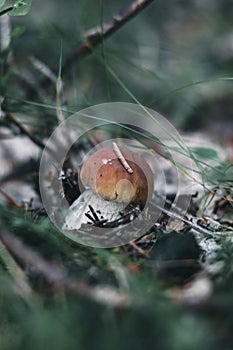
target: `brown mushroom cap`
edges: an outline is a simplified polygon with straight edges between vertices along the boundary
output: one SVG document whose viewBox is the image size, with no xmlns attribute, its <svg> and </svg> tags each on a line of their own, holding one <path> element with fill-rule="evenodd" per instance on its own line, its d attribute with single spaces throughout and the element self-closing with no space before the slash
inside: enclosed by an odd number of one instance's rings
<svg viewBox="0 0 233 350">
<path fill-rule="evenodd" d="M 154 183 L 153 176 L 151 169 L 145 160 L 139 155 L 126 148 L 120 147 L 120 150 L 133 172 L 134 173 L 129 173 L 122 164 L 112 146 L 108 146 L 97 151 L 88 158 L 83 164 L 80 175 L 82 183 L 85 187 L 89 188 L 95 193 L 107 200 L 113 200 L 120 202 L 138 204 L 145 204 L 147 200 L 151 198 L 153 191 L 153 187 Z"/>
</svg>

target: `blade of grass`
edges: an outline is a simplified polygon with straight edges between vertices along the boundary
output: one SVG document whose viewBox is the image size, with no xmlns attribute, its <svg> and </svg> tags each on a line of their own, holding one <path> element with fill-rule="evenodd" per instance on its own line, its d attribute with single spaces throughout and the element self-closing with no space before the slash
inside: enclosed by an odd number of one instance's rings
<svg viewBox="0 0 233 350">
<path fill-rule="evenodd" d="M 62 100 L 63 88 L 63 84 L 61 76 L 62 72 L 62 55 L 63 57 L 62 49 L 63 51 L 62 44 L 62 40 L 61 43 L 60 49 L 59 66 L 57 79 L 56 86 L 56 110 L 58 122 L 59 124 L 63 122 L 65 119 L 62 108 Z"/>
<path fill-rule="evenodd" d="M 206 84 L 209 83 L 225 81 L 233 81 L 233 77 L 215 77 L 217 78 L 213 78 L 201 80 L 195 82 L 191 82 L 183 85 L 171 90 L 165 94 L 163 95 L 162 95 L 151 102 L 152 104 L 164 99 L 169 96 L 182 91 L 182 90 L 200 85 Z"/>
</svg>

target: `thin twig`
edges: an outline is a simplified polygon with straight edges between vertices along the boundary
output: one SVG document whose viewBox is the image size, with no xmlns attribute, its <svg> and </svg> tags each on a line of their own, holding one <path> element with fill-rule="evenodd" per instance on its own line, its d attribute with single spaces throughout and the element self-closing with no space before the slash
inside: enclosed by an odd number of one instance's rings
<svg viewBox="0 0 233 350">
<path fill-rule="evenodd" d="M 34 136 L 19 122 L 10 114 L 7 114 L 5 118 L 12 124 L 14 125 L 20 130 L 21 134 L 25 135 L 35 144 L 43 150 L 45 148 L 45 144 L 35 136 Z"/>
<path fill-rule="evenodd" d="M 91 54 L 92 50 L 103 42 L 104 39 L 106 39 L 123 26 L 127 22 L 134 17 L 151 3 L 155 0 L 135 0 L 127 7 L 114 16 L 111 20 L 104 23 L 102 25 L 95 28 L 91 29 L 87 32 L 87 36 L 86 40 L 65 62 L 62 69 L 68 68 L 74 61 L 90 54 Z"/>
<path fill-rule="evenodd" d="M 129 295 L 122 293 L 111 287 L 93 287 L 84 282 L 81 282 L 67 275 L 67 271 L 55 264 L 47 261 L 29 247 L 24 244 L 21 240 L 11 233 L 4 231 L 0 231 L 0 239 L 7 249 L 21 260 L 25 266 L 33 268 L 33 272 L 39 275 L 42 275 L 45 280 L 54 285 L 57 290 L 76 292 L 81 295 L 108 306 L 120 308 L 128 307 L 131 303 Z"/>
<path fill-rule="evenodd" d="M 100 221 L 100 220 L 97 214 L 94 209 L 91 205 L 88 205 L 89 208 L 92 214 L 95 221 Z"/>
<path fill-rule="evenodd" d="M 45 63 L 38 59 L 34 56 L 33 55 L 29 57 L 29 61 L 31 62 L 34 67 L 35 68 L 44 76 L 50 80 L 55 85 L 57 81 L 57 77 L 56 76 L 49 67 Z"/>
<path fill-rule="evenodd" d="M 128 173 L 133 174 L 133 170 L 130 166 L 126 160 L 117 144 L 114 142 L 111 144 L 113 145 L 113 149 L 117 156 L 119 160 L 123 166 L 127 171 Z"/>
<path fill-rule="evenodd" d="M 8 13 L 14 9 L 14 6 L 10 6 L 10 7 L 3 9 L 5 10 L 0 11 L 0 16 L 4 16 L 3 15 Z"/>
<path fill-rule="evenodd" d="M 140 254 L 146 257 L 148 256 L 148 252 L 139 247 L 134 241 L 130 241 L 129 244 L 133 249 L 134 249 Z"/>
<path fill-rule="evenodd" d="M 161 206 L 154 203 L 151 203 L 151 205 L 155 207 L 165 214 L 169 216 L 171 218 L 182 221 L 190 227 L 197 232 L 199 232 L 205 234 L 209 236 L 212 236 L 213 232 L 198 225 L 182 216 L 182 213 L 181 215 L 175 212 L 173 212 L 162 207 Z M 215 232 L 214 232 L 215 234 L 217 233 Z"/>
<path fill-rule="evenodd" d="M 23 207 L 17 203 L 13 198 L 6 193 L 0 188 L 0 194 L 4 197 L 8 204 L 9 204 L 15 207 L 19 208 Z"/>
</svg>

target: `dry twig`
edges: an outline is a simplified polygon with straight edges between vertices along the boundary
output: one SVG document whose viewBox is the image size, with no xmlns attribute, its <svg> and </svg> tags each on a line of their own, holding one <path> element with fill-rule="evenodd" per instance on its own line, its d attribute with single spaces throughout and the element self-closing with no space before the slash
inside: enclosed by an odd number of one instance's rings
<svg viewBox="0 0 233 350">
<path fill-rule="evenodd" d="M 87 36 L 86 40 L 71 56 L 67 58 L 62 68 L 62 70 L 70 66 L 74 61 L 90 54 L 94 48 L 101 44 L 105 38 L 106 39 L 123 26 L 127 22 L 134 17 L 151 3 L 155 0 L 135 0 L 127 7 L 114 16 L 111 20 L 106 22 L 102 25 L 95 28 L 91 29 L 87 32 Z"/>
<path fill-rule="evenodd" d="M 26 135 L 32 142 L 38 146 L 43 150 L 45 148 L 45 144 L 35 136 L 34 136 L 19 122 L 10 114 L 8 113 L 5 118 L 12 124 L 14 125 L 20 130 L 21 134 Z"/>
<path fill-rule="evenodd" d="M 127 171 L 128 173 L 133 174 L 133 170 L 132 169 L 126 160 L 117 144 L 114 142 L 112 143 L 114 151 L 116 154 L 119 160 L 123 166 Z"/>
<path fill-rule="evenodd" d="M 2 195 L 4 197 L 8 204 L 18 208 L 21 208 L 22 206 L 16 202 L 13 198 L 6 193 L 0 188 L 0 195 Z"/>
</svg>

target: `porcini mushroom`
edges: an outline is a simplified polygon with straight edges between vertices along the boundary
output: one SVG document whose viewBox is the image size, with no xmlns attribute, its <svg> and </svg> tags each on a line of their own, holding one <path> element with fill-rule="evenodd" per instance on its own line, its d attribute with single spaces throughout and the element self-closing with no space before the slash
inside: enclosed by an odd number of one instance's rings
<svg viewBox="0 0 233 350">
<path fill-rule="evenodd" d="M 89 157 L 83 164 L 80 174 L 80 178 L 85 190 L 77 200 L 72 204 L 66 217 L 63 229 L 76 230 L 84 223 L 89 223 L 91 214 L 95 213 L 99 220 L 115 221 L 120 217 L 128 205 L 137 206 L 144 206 L 151 197 L 153 193 L 154 182 L 152 170 L 143 157 L 127 148 L 118 146 L 114 141 L 111 145 L 98 150 Z"/>
</svg>

